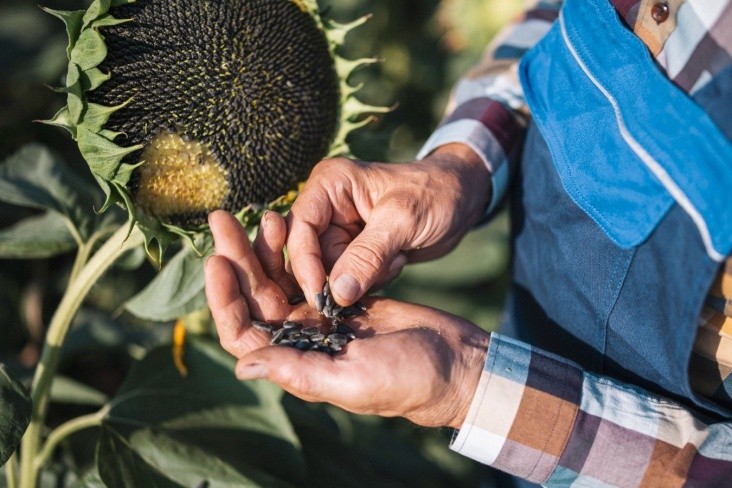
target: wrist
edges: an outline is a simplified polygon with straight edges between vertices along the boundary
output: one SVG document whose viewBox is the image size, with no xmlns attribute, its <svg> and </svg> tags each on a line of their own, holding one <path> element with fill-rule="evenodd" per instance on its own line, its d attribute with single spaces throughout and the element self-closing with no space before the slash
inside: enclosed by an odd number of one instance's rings
<svg viewBox="0 0 732 488">
<path fill-rule="evenodd" d="M 447 425 L 458 430 L 462 427 L 467 417 L 480 381 L 482 374 L 490 341 L 490 333 L 480 330 L 480 333 L 465 340 L 463 345 L 461 377 L 455 383 L 456 391 L 453 392 L 454 405 L 453 410 L 453 414 Z"/>
<path fill-rule="evenodd" d="M 479 154 L 466 144 L 458 143 L 450 143 L 438 147 L 427 156 L 423 162 L 438 168 L 449 178 L 453 178 L 457 187 L 460 198 L 459 209 L 460 214 L 470 228 L 481 219 L 487 206 L 491 200 L 492 192 L 491 174 L 485 162 Z"/>
</svg>

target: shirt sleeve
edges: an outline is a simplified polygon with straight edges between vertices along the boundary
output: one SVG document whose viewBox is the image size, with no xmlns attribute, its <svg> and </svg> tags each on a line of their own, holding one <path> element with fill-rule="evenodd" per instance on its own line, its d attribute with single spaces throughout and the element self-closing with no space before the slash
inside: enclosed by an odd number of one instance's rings
<svg viewBox="0 0 732 488">
<path fill-rule="evenodd" d="M 713 423 L 670 400 L 659 397 L 637 387 L 584 371 L 577 365 L 565 359 L 493 333 L 482 376 L 465 422 L 450 446 L 455 451 L 506 472 L 546 486 L 724 486 L 732 477 L 732 421 Z"/>
<path fill-rule="evenodd" d="M 502 199 L 509 181 L 511 161 L 516 155 L 528 124 L 529 116 L 517 71 L 519 59 L 546 34 L 557 17 L 562 1 L 555 0 L 529 1 L 528 8 L 520 19 L 503 29 L 487 49 L 479 64 L 461 79 L 454 88 L 443 119 L 440 125 L 423 146 L 417 157 L 421 159 L 440 146 L 451 143 L 461 143 L 470 147 L 482 158 L 492 175 L 492 198 L 486 213 L 490 214 Z"/>
</svg>

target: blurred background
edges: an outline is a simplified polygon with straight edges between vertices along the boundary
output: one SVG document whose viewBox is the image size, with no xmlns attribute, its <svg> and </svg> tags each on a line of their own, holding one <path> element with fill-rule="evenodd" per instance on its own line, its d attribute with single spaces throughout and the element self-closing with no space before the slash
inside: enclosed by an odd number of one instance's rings
<svg viewBox="0 0 732 488">
<path fill-rule="evenodd" d="M 371 104 L 396 106 L 393 111 L 350 138 L 355 156 L 364 160 L 397 162 L 413 159 L 420 146 L 438 124 L 453 84 L 478 58 L 498 29 L 521 11 L 522 0 L 327 0 L 320 2 L 328 16 L 342 23 L 371 12 L 374 19 L 350 34 L 344 53 L 349 58 L 376 56 L 384 61 L 353 74 L 352 83 L 365 82 L 361 98 Z M 65 52 L 66 38 L 62 23 L 41 11 L 36 2 L 25 0 L 0 0 L 0 162 L 29 142 L 44 143 L 81 174 L 93 181 L 73 142 L 62 130 L 32 122 L 51 117 L 63 104 L 64 98 L 47 87 L 59 85 L 66 63 Z M 156 274 L 151 265 L 144 265 L 131 274 L 123 265 L 111 271 L 92 291 L 85 308 L 77 320 L 60 371 L 71 380 L 69 388 L 88 388 L 111 395 L 123 379 L 131 362 L 154 344 L 170 339 L 170 324 L 148 324 L 119 311 L 121 305 Z M 502 213 L 493 223 L 470 234 L 454 252 L 439 261 L 411 266 L 383 292 L 393 297 L 445 309 L 490 330 L 497 326 L 507 284 L 508 224 Z M 475 464 L 447 450 L 450 431 L 419 429 L 398 419 L 355 418 L 329 406 L 329 413 L 340 424 L 343 444 L 359 444 L 361 451 L 373 451 L 372 465 L 399 486 L 490 486 L 490 476 Z M 0 360 L 29 375 L 39 354 L 45 326 L 58 301 L 74 258 L 73 252 L 48 259 L 24 260 L 0 260 Z M 64 402 L 62 394 L 51 409 L 51 422 L 86 411 L 74 401 Z M 0 230 L 26 217 L 32 211 L 0 203 Z M 42 0 L 42 6 L 66 10 L 85 8 L 84 0 Z M 83 441 L 74 449 L 78 464 L 93 453 L 93 431 L 85 448 Z M 428 465 L 435 483 L 414 485 L 414 472 Z M 405 450 L 414 450 L 415 456 L 404 455 Z"/>
</svg>

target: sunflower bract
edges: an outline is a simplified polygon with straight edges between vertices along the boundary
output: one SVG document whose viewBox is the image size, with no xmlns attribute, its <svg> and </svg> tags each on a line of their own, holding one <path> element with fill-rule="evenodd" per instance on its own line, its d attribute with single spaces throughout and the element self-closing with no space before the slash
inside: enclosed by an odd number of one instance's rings
<svg viewBox="0 0 732 488">
<path fill-rule="evenodd" d="M 167 143 L 174 134 L 181 140 L 171 151 L 181 153 L 185 141 L 193 141 L 196 149 L 190 155 L 204 165 L 215 161 L 223 168 L 227 187 L 210 189 L 192 184 L 202 179 L 185 175 L 197 167 L 180 165 L 171 173 L 171 155 L 160 149 L 153 151 L 139 150 L 127 156 L 125 162 L 141 164 L 128 185 L 136 204 L 159 219 L 188 228 L 204 223 L 207 212 L 220 206 L 235 212 L 250 204 L 264 204 L 286 193 L 306 178 L 315 163 L 326 155 L 338 127 L 341 98 L 339 80 L 326 36 L 312 15 L 299 3 L 288 0 L 141 0 L 109 9 L 114 18 L 132 21 L 100 29 L 109 52 L 99 68 L 111 77 L 88 95 L 90 102 L 106 106 L 124 106 L 112 114 L 104 128 L 122 133 L 114 142 L 124 146 L 159 144 L 161 136 Z M 187 209 L 183 196 L 211 190 L 216 198 L 192 198 Z M 153 152 L 161 158 L 150 158 Z"/>
</svg>

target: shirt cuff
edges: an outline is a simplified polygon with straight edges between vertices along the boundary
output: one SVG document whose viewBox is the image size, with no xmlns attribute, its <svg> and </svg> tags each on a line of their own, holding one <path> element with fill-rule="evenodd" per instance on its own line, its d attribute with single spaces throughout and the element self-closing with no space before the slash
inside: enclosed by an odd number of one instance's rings
<svg viewBox="0 0 732 488">
<path fill-rule="evenodd" d="M 492 197 L 485 213 L 486 217 L 492 214 L 505 195 L 509 179 L 509 165 L 508 156 L 521 140 L 524 129 L 509 109 L 498 102 L 489 98 L 478 98 L 467 101 L 460 105 L 444 120 L 442 124 L 431 136 L 419 152 L 417 158 L 422 159 L 439 147 L 451 143 L 460 143 L 468 146 L 482 159 L 491 174 Z"/>
<path fill-rule="evenodd" d="M 582 395 L 583 373 L 576 365 L 544 351 L 536 350 L 525 344 L 493 333 L 482 374 L 465 422 L 452 441 L 451 449 L 484 464 L 536 483 L 544 483 L 554 471 L 567 444 L 578 413 Z"/>
</svg>

